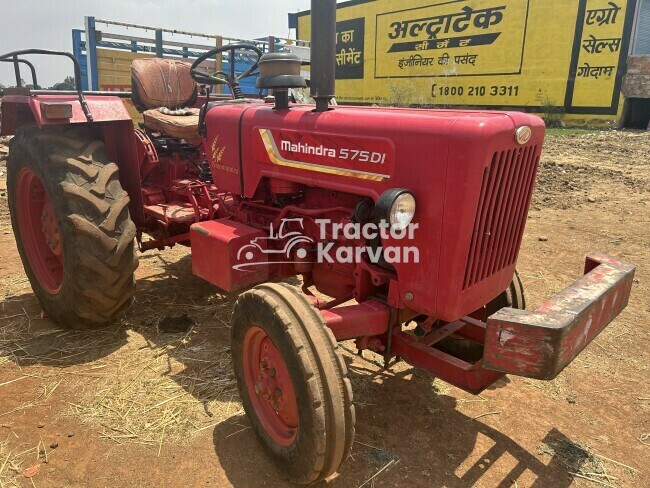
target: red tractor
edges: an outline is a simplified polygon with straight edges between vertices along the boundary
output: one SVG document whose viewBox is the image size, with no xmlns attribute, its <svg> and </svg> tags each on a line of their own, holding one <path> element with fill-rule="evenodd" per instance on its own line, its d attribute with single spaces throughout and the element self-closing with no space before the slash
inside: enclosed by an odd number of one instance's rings
<svg viewBox="0 0 650 488">
<path fill-rule="evenodd" d="M 119 95 L 81 91 L 79 65 L 72 55 L 30 49 L 2 56 L 17 63 L 22 54 L 63 54 L 75 61 L 77 92 L 6 89 L 2 102 L 1 135 L 13 135 L 8 162 L 8 194 L 14 233 L 27 275 L 44 311 L 59 324 L 75 328 L 95 328 L 109 323 L 130 305 L 136 285 L 137 253 L 179 244 L 191 247 L 193 273 L 229 292 L 241 290 L 232 318 L 232 358 L 244 407 L 262 444 L 286 478 L 306 484 L 332 475 L 350 453 L 355 431 L 355 412 L 347 370 L 337 341 L 354 339 L 359 352 L 368 349 L 383 355 L 387 367 L 397 358 L 469 392 L 478 393 L 507 374 L 552 380 L 628 304 L 635 266 L 596 252 L 586 259 L 585 276 L 532 312 L 525 311 L 523 288 L 515 270 L 546 130 L 538 116 L 514 112 L 397 109 L 329 105 L 334 93 L 336 1 L 312 1 L 312 34 L 311 91 L 316 106 L 290 103 L 290 89 L 305 87 L 298 58 L 289 54 L 264 54 L 251 44 L 234 44 L 209 51 L 192 65 L 169 59 L 134 60 L 132 100 L 143 113 L 144 123 L 136 129 Z M 258 62 L 245 73 L 206 74 L 198 65 L 222 51 L 255 53 Z M 265 100 L 245 99 L 238 81 L 260 69 L 257 86 L 275 93 Z M 210 96 L 211 86 L 230 85 L 232 98 Z M 293 275 L 302 277 L 302 289 L 278 283 Z M 208 96 L 198 96 L 200 85 Z"/>
</svg>

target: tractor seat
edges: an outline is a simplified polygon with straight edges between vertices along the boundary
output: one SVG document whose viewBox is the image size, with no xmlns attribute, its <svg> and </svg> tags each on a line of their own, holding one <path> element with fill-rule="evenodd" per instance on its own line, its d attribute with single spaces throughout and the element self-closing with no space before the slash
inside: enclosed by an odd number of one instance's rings
<svg viewBox="0 0 650 488">
<path fill-rule="evenodd" d="M 199 125 L 199 117 L 200 109 L 193 108 L 191 109 L 185 109 L 188 115 L 168 115 L 161 112 L 157 109 L 148 110 L 143 112 L 145 126 L 154 132 L 158 132 L 170 137 L 189 140 L 196 139 L 200 139 L 200 135 L 198 131 Z"/>
<path fill-rule="evenodd" d="M 135 59 L 131 64 L 132 84 L 132 101 L 139 112 L 143 113 L 145 126 L 152 131 L 158 132 L 168 137 L 190 140 L 200 138 L 199 131 L 199 108 L 191 108 L 197 103 L 198 89 L 196 82 L 190 76 L 190 63 L 175 60 L 158 58 Z"/>
</svg>

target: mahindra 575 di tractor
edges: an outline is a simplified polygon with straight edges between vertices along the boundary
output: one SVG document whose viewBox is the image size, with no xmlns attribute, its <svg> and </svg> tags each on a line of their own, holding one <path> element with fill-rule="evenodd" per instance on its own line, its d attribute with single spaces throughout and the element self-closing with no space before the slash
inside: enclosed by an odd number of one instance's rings
<svg viewBox="0 0 650 488">
<path fill-rule="evenodd" d="M 133 93 L 81 92 L 79 65 L 72 55 L 39 50 L 18 51 L 1 57 L 18 63 L 24 53 L 68 55 L 75 63 L 77 91 L 69 92 L 6 89 L 2 101 L 1 134 L 12 135 L 8 164 L 8 194 L 13 227 L 25 270 L 44 311 L 57 323 L 72 328 L 93 328 L 109 323 L 130 304 L 135 289 L 136 243 L 141 252 L 180 244 L 191 247 L 193 273 L 228 292 L 243 290 L 233 310 L 231 353 L 241 399 L 257 437 L 284 475 L 293 482 L 308 483 L 331 476 L 350 453 L 356 428 L 350 380 L 337 341 L 355 340 L 358 351 L 368 349 L 383 355 L 387 367 L 397 358 L 467 391 L 477 394 L 507 373 L 540 379 L 553 379 L 628 304 L 635 266 L 596 252 L 587 257 L 584 276 L 532 312 L 525 311 L 523 287 L 515 270 L 546 130 L 538 116 L 514 112 L 428 110 L 331 106 L 334 93 L 336 1 L 312 1 L 311 91 L 316 106 L 290 103 L 292 89 L 306 87 L 299 60 L 291 54 L 265 54 L 253 44 L 236 44 L 214 49 L 190 64 L 170 59 L 142 59 L 132 62 Z M 222 52 L 245 52 L 258 58 L 249 71 L 209 74 L 199 66 Z M 274 96 L 263 100 L 244 99 L 238 82 L 259 70 L 258 88 L 273 90 Z M 145 121 L 136 129 L 120 97 L 131 97 Z M 210 96 L 213 85 L 229 85 L 233 98 Z M 290 276 L 301 276 L 301 289 L 278 282 Z"/>
</svg>

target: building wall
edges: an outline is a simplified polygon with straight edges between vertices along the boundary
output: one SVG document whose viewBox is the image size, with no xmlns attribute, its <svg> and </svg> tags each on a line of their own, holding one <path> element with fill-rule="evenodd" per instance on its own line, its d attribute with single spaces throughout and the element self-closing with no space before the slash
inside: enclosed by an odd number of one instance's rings
<svg viewBox="0 0 650 488">
<path fill-rule="evenodd" d="M 628 67 L 623 88 L 623 93 L 626 98 L 650 98 L 650 55 L 636 55 L 628 57 Z"/>
<path fill-rule="evenodd" d="M 614 124 L 620 116 L 623 103 L 621 89 L 638 0 L 403 0 L 398 3 L 390 0 L 353 0 L 339 4 L 337 15 L 337 100 L 346 103 L 389 103 L 399 97 L 424 106 L 510 108 L 534 112 L 563 111 L 568 123 Z M 301 12 L 298 21 L 298 39 L 310 39 L 310 12 Z"/>
</svg>

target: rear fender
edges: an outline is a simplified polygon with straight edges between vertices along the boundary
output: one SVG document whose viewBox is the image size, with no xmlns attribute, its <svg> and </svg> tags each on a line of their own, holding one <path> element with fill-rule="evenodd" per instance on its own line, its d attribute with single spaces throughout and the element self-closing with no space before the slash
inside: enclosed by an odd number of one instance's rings
<svg viewBox="0 0 650 488">
<path fill-rule="evenodd" d="M 98 124 L 101 129 L 101 137 L 105 144 L 108 158 L 118 165 L 120 182 L 129 195 L 130 200 L 129 209 L 132 220 L 139 227 L 145 226 L 145 219 L 143 203 L 140 167 L 140 160 L 138 150 L 139 139 L 136 134 L 131 117 L 126 120 L 120 121 L 114 120 L 109 123 Z"/>
<path fill-rule="evenodd" d="M 133 122 L 122 100 L 118 97 L 106 96 L 88 96 L 86 100 L 94 121 L 89 124 L 78 99 L 75 95 L 45 95 L 31 96 L 26 89 L 23 94 L 15 94 L 5 95 L 2 99 L 2 117 L 0 127 L 0 135 L 14 135 L 19 127 L 36 123 L 41 128 L 51 126 L 72 126 L 84 124 L 97 130 L 97 137 L 105 143 L 108 159 L 118 164 L 120 182 L 131 198 L 129 208 L 132 220 L 139 226 L 144 225 L 144 217 L 137 143 Z M 64 103 L 72 106 L 72 117 L 68 119 L 50 120 L 43 115 L 42 105 L 49 103 Z"/>
<path fill-rule="evenodd" d="M 89 122 L 76 95 L 30 95 L 28 91 L 23 94 L 15 94 L 5 95 L 2 99 L 2 122 L 0 128 L 0 135 L 14 135 L 17 129 L 24 125 L 35 123 L 40 127 L 56 125 L 85 124 Z M 118 97 L 106 96 L 90 96 L 86 98 L 90 112 L 93 117 L 93 123 L 131 121 L 131 117 L 122 100 Z M 44 116 L 43 109 L 45 104 L 69 104 L 72 109 L 72 117 L 64 119 L 49 119 Z"/>
</svg>

